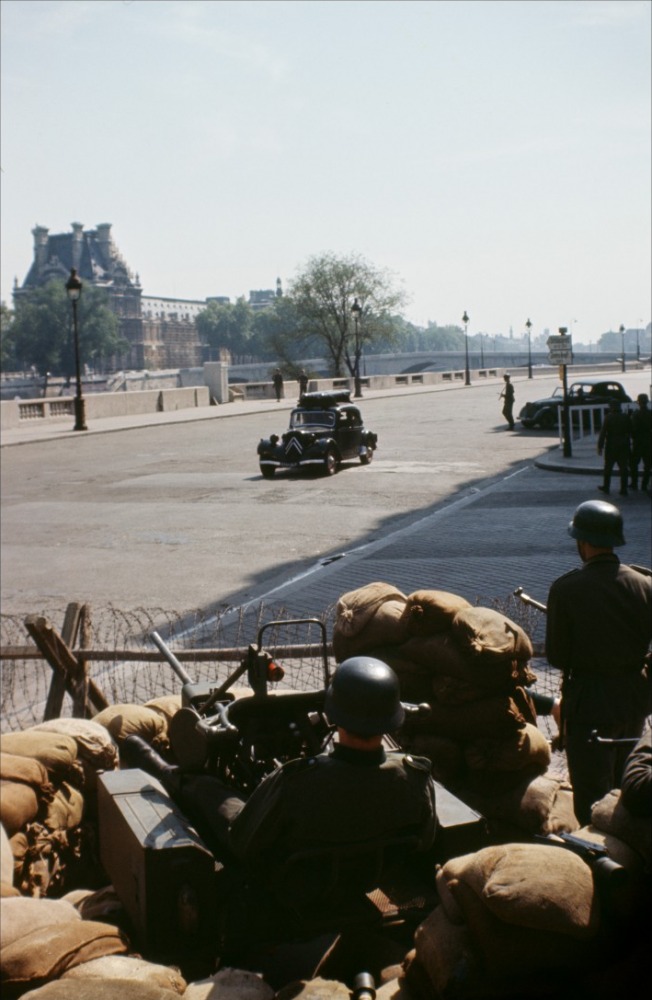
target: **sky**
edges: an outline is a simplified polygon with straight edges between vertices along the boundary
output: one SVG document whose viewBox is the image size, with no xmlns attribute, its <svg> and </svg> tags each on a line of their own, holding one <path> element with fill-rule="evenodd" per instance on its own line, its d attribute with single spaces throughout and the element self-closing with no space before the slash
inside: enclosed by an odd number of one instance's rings
<svg viewBox="0 0 652 1000">
<path fill-rule="evenodd" d="M 604 331 L 647 326 L 651 316 L 651 10 L 650 0 L 191 0 L 1 0 L 1 298 L 10 305 L 14 278 L 22 284 L 33 259 L 32 229 L 38 224 L 60 234 L 79 221 L 88 229 L 110 222 L 116 246 L 148 295 L 202 299 L 212 295 L 248 296 L 249 290 L 287 286 L 311 257 L 322 253 L 355 254 L 388 273 L 407 296 L 403 314 L 415 324 L 459 324 L 466 309 L 469 333 L 522 335 L 530 317 L 533 336 L 567 326 L 577 342 L 593 343 Z"/>
</svg>

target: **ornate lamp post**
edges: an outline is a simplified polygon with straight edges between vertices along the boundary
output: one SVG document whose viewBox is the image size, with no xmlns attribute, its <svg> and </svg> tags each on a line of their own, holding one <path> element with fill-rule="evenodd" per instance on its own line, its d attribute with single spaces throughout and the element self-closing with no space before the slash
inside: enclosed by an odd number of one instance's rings
<svg viewBox="0 0 652 1000">
<path fill-rule="evenodd" d="M 78 276 L 77 271 L 73 267 L 65 287 L 72 306 L 76 383 L 76 394 L 74 402 L 75 422 L 74 431 L 86 431 L 87 427 L 85 419 L 85 401 L 82 394 L 79 351 L 79 339 L 77 305 L 82 289 L 82 283 Z"/>
<path fill-rule="evenodd" d="M 625 327 L 621 323 L 619 330 L 621 337 L 621 349 L 622 353 L 621 360 L 621 371 L 624 372 L 626 371 L 625 344 Z"/>
<path fill-rule="evenodd" d="M 354 395 L 357 398 L 362 397 L 360 377 L 360 357 L 359 322 L 362 309 L 356 297 L 352 306 L 351 311 L 353 315 L 355 328 L 355 345 L 354 368 L 354 384 L 355 388 Z"/>
<path fill-rule="evenodd" d="M 530 319 L 528 318 L 525 324 L 527 330 L 528 344 L 528 378 L 533 379 L 532 366 L 531 341 L 531 330 L 532 324 Z"/>
<path fill-rule="evenodd" d="M 465 385 L 467 386 L 471 385 L 469 362 L 468 337 L 468 324 L 470 319 L 465 309 L 462 319 L 463 324 L 464 322 L 465 338 Z"/>
<path fill-rule="evenodd" d="M 483 339 L 483 335 L 484 334 L 480 333 L 480 356 L 481 366 L 484 370 L 485 364 L 484 356 Z"/>
</svg>

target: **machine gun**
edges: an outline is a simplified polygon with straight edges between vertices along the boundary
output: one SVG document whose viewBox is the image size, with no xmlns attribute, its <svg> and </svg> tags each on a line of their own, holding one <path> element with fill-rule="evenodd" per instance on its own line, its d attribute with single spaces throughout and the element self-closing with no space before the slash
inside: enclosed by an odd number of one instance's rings
<svg viewBox="0 0 652 1000">
<path fill-rule="evenodd" d="M 208 772 L 243 793 L 251 792 L 266 775 L 288 760 L 321 753 L 331 740 L 334 730 L 324 715 L 325 691 L 329 681 L 326 632 L 324 624 L 316 618 L 268 622 L 259 629 L 256 642 L 251 644 L 240 664 L 223 683 L 217 686 L 195 683 L 157 632 L 151 634 L 152 639 L 182 682 L 182 708 L 174 714 L 169 726 L 169 738 L 174 757 L 183 771 Z M 263 635 L 270 628 L 315 625 L 320 629 L 323 685 L 319 690 L 301 691 L 287 690 L 271 691 L 270 686 L 279 683 L 285 676 L 285 670 L 263 646 Z M 251 693 L 235 697 L 231 688 L 245 674 Z"/>
<path fill-rule="evenodd" d="M 525 593 L 522 587 L 518 587 L 513 592 L 513 596 L 518 597 L 525 604 L 535 608 L 543 613 L 547 613 L 547 606 L 531 597 Z"/>
<path fill-rule="evenodd" d="M 603 901 L 612 902 L 616 894 L 629 884 L 629 873 L 626 868 L 616 862 L 610 857 L 607 849 L 600 844 L 577 836 L 573 834 L 563 832 L 558 834 L 538 835 L 534 838 L 539 842 L 569 850 L 578 855 L 591 869 L 593 873 L 596 887 Z"/>
</svg>

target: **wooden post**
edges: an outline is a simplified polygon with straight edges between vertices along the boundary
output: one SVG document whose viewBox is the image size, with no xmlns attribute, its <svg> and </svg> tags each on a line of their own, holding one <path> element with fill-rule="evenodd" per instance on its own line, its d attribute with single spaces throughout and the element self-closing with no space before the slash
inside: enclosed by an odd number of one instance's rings
<svg viewBox="0 0 652 1000">
<path fill-rule="evenodd" d="M 44 714 L 44 721 L 60 716 L 64 692 L 68 692 L 73 700 L 73 704 L 83 717 L 90 718 L 97 712 L 108 706 L 108 701 L 98 687 L 87 675 L 69 646 L 46 618 L 31 614 L 25 620 L 25 626 L 29 634 L 53 670 L 56 681 L 52 686 L 48 697 Z M 68 626 L 78 628 L 80 607 L 75 612 L 69 605 L 70 617 L 66 616 Z M 83 696 L 85 682 L 88 686 L 88 697 Z"/>
</svg>

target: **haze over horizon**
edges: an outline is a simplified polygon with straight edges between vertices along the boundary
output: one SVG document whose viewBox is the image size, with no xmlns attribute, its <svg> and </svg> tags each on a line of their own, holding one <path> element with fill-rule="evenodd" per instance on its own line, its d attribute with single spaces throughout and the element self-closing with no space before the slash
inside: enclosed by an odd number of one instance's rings
<svg viewBox="0 0 652 1000">
<path fill-rule="evenodd" d="M 287 285 L 307 258 L 326 251 L 357 255 L 394 273 L 411 299 L 402 313 L 414 323 L 457 324 L 467 309 L 470 332 L 522 336 L 529 316 L 533 335 L 567 325 L 577 342 L 594 342 L 609 329 L 646 327 L 651 316 L 650 51 L 652 3 L 643 0 L 178 0 L 2 0 L 2 147 L 1 298 L 9 305 L 15 277 L 21 285 L 33 260 L 31 229 L 38 223 L 59 234 L 79 220 L 88 230 L 109 221 L 116 245 L 147 295 L 201 299 L 211 295 L 248 296 L 249 290 Z"/>
</svg>

